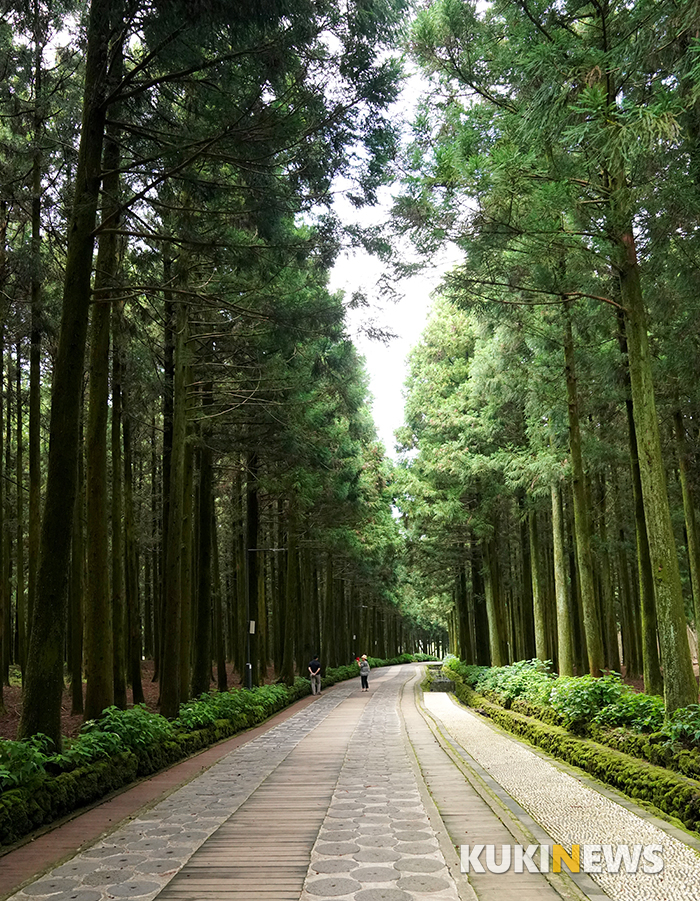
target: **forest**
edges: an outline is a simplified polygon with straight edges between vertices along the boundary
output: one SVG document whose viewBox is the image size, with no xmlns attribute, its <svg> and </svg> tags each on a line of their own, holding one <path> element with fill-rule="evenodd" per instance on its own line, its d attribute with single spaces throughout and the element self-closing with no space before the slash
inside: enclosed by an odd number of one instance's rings
<svg viewBox="0 0 700 901">
<path fill-rule="evenodd" d="M 262 0 L 246 4 L 211 0 L 1 0 L 0 42 L 0 687 L 22 680 L 21 738 L 42 734 L 61 744 L 61 699 L 69 683 L 73 710 L 89 719 L 143 700 L 144 662 L 159 688 L 161 714 L 174 719 L 183 703 L 216 687 L 293 681 L 316 651 L 327 666 L 347 665 L 362 649 L 378 658 L 448 649 L 468 664 L 492 665 L 539 658 L 563 675 L 620 672 L 674 710 L 698 701 L 693 626 L 700 618 L 700 551 L 697 529 L 700 316 L 696 248 L 700 133 L 699 6 L 695 1 L 439 0 L 409 6 L 400 0 Z M 423 339 L 411 354 L 397 464 L 377 439 L 366 370 L 349 334 L 345 311 L 364 300 L 329 290 L 330 271 L 339 255 L 359 248 L 380 255 L 392 280 L 420 267 L 446 245 L 458 249 L 460 262 L 443 277 Z M 392 211 L 365 228 L 341 220 L 333 199 L 341 191 L 354 207 L 373 209 L 387 184 L 394 196 Z M 422 94 L 411 123 L 399 121 L 395 105 L 409 73 L 419 73 Z"/>
</svg>

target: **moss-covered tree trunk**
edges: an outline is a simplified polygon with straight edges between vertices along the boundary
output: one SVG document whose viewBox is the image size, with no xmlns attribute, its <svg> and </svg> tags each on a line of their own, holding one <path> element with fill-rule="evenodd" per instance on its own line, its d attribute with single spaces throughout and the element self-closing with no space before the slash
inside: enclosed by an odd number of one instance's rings
<svg viewBox="0 0 700 901">
<path fill-rule="evenodd" d="M 625 402 L 629 447 L 631 480 L 634 506 L 635 528 L 637 551 L 640 623 L 642 647 L 642 663 L 645 691 L 650 694 L 663 695 L 663 681 L 659 661 L 656 604 L 654 593 L 654 583 L 646 524 L 635 422 L 628 362 L 627 339 L 625 333 L 624 313 L 621 309 L 618 313 L 619 335 L 618 339 L 625 366 L 625 383 L 628 394 Z M 618 498 L 618 512 L 620 506 Z"/>
<path fill-rule="evenodd" d="M 116 0 L 92 0 L 89 13 L 82 125 L 64 275 L 63 307 L 53 379 L 49 437 L 49 455 L 37 583 L 37 594 L 27 666 L 22 717 L 19 726 L 20 738 L 43 732 L 60 745 L 67 588 L 70 568 L 70 528 L 66 528 L 66 511 L 75 509 L 80 411 L 90 297 L 93 245 L 101 172 L 101 161 L 105 119 L 104 100 L 111 31 L 110 15 L 122 5 Z"/>
<path fill-rule="evenodd" d="M 490 658 L 490 665 L 496 667 L 503 666 L 506 662 L 503 650 L 503 626 L 498 591 L 498 583 L 496 553 L 496 543 L 494 537 L 482 542 L 484 591 L 487 616 Z"/>
<path fill-rule="evenodd" d="M 625 312 L 625 327 L 628 349 L 628 358 L 643 498 L 658 622 L 659 642 L 664 673 L 664 699 L 669 712 L 697 701 L 698 693 L 689 648 L 680 574 L 668 499 L 655 398 L 645 313 L 633 231 L 624 221 L 624 211 L 613 209 L 612 233 L 617 243 L 618 255 L 616 260 L 620 281 L 620 293 Z M 624 178 L 618 177 L 615 195 L 625 191 Z"/>
<path fill-rule="evenodd" d="M 68 652 L 68 664 L 71 682 L 71 713 L 75 715 L 84 713 L 83 683 L 83 634 L 84 624 L 83 620 L 85 579 L 85 478 L 83 444 L 83 429 L 81 420 L 80 439 L 80 451 L 78 458 L 77 494 L 72 526 L 71 567 L 69 586 L 69 610 L 70 626 Z"/>
<path fill-rule="evenodd" d="M 564 333 L 565 367 L 567 391 L 569 430 L 569 440 L 571 455 L 576 557 L 579 575 L 580 595 L 583 617 L 583 625 L 586 642 L 588 669 L 592 675 L 600 675 L 604 662 L 602 639 L 595 588 L 594 572 L 591 545 L 590 520 L 583 462 L 579 414 L 579 407 L 575 363 L 573 334 L 570 317 L 567 312 Z"/>
<path fill-rule="evenodd" d="M 696 520 L 695 503 L 691 482 L 689 476 L 689 452 L 683 415 L 678 405 L 674 412 L 674 431 L 678 455 L 679 472 L 683 503 L 687 540 L 687 551 L 693 598 L 695 627 L 696 631 L 700 635 L 700 547 Z"/>
</svg>

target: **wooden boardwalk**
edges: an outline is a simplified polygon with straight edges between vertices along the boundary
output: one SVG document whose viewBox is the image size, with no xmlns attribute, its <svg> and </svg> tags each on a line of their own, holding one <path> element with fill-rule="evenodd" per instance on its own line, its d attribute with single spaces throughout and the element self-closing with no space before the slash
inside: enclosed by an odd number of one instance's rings
<svg viewBox="0 0 700 901">
<path fill-rule="evenodd" d="M 158 896 L 163 901 L 240 901 L 298 901 L 309 866 L 311 851 L 326 813 L 346 754 L 348 743 L 366 703 L 365 694 L 348 700 L 302 741 L 228 821 L 213 834 Z"/>
</svg>

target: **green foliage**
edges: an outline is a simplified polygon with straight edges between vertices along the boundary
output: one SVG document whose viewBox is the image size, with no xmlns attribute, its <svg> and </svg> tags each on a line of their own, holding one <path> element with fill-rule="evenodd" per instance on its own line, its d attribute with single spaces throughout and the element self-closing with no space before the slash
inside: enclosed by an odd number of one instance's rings
<svg viewBox="0 0 700 901">
<path fill-rule="evenodd" d="M 563 718 L 566 725 L 573 730 L 583 729 L 603 708 L 616 703 L 627 689 L 619 675 L 608 674 L 596 679 L 588 674 L 580 677 L 561 677 L 554 681 L 550 697 L 550 704 Z"/>
<path fill-rule="evenodd" d="M 51 758 L 51 751 L 54 744 L 44 735 L 38 734 L 25 741 L 3 740 L 0 744 L 0 790 L 22 786 L 30 789 L 38 784 L 45 775 L 46 764 Z"/>
<path fill-rule="evenodd" d="M 463 682 L 481 693 L 496 697 L 500 702 L 508 704 L 517 698 L 522 698 L 534 704 L 547 704 L 555 679 L 551 671 L 551 661 L 529 660 L 498 668 L 467 665 L 453 658 L 444 666 L 448 673 L 457 674 Z"/>
<path fill-rule="evenodd" d="M 146 709 L 145 705 L 137 705 L 125 711 L 113 706 L 106 709 L 99 720 L 87 721 L 82 728 L 82 733 L 108 733 L 117 737 L 122 749 L 136 752 L 147 749 L 174 736 L 174 726 L 165 718 Z"/>
<path fill-rule="evenodd" d="M 674 711 L 662 730 L 672 741 L 679 741 L 700 746 L 700 705 L 696 704 Z"/>
<path fill-rule="evenodd" d="M 644 733 L 658 732 L 664 724 L 665 711 L 663 699 L 658 696 L 639 693 L 631 691 L 625 691 L 612 703 L 602 708 L 595 717 L 595 722 L 602 725 L 617 727 L 625 727 L 637 732 Z M 700 719 L 697 726 L 700 728 Z"/>
</svg>

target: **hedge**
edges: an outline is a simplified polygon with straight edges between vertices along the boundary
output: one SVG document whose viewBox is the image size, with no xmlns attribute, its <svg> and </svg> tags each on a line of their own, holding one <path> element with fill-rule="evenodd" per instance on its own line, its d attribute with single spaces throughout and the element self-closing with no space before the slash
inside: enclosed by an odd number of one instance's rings
<svg viewBox="0 0 700 901">
<path fill-rule="evenodd" d="M 507 731 L 542 749 L 552 756 L 575 766 L 632 798 L 652 805 L 664 813 L 681 821 L 685 827 L 695 832 L 700 832 L 700 782 L 683 776 L 592 740 L 575 736 L 562 727 L 543 722 L 513 708 L 507 709 L 478 694 L 456 677 L 455 694 L 463 703 L 488 717 Z M 634 736 L 641 740 L 651 736 Z"/>
</svg>

